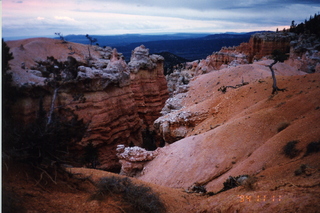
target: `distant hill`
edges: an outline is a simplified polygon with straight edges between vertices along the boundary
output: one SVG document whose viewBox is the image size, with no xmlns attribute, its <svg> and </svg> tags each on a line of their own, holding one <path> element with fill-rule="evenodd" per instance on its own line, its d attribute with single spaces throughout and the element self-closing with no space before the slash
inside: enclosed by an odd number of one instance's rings
<svg viewBox="0 0 320 213">
<path fill-rule="evenodd" d="M 115 46 L 119 52 L 123 53 L 126 58 L 131 55 L 131 51 L 136 47 L 143 44 L 150 50 L 150 53 L 166 52 L 170 52 L 178 56 L 185 58 L 190 61 L 199 59 L 203 59 L 212 54 L 213 52 L 218 51 L 224 46 L 236 46 L 243 42 L 248 42 L 252 34 L 253 33 L 248 33 L 244 34 L 222 34 L 208 35 L 203 37 L 175 40 L 165 40 L 141 42 L 132 43 L 127 45 L 119 46 Z"/>
<path fill-rule="evenodd" d="M 98 40 L 97 44 L 98 43 L 101 46 L 112 46 L 110 47 L 119 46 L 125 46 L 134 43 L 146 42 L 164 40 L 176 40 L 205 37 L 210 34 L 206 33 L 208 34 L 202 34 L 182 33 L 178 33 L 176 34 L 152 35 L 133 34 L 113 35 L 89 35 Z M 89 44 L 89 42 L 85 35 L 68 35 L 64 37 L 68 41 L 85 44 Z"/>
<path fill-rule="evenodd" d="M 168 52 L 172 53 L 189 61 L 206 58 L 209 55 L 216 51 L 218 51 L 224 46 L 235 46 L 248 41 L 252 34 L 257 32 L 250 32 L 248 33 L 235 33 L 211 34 L 196 34 L 184 33 L 161 35 L 145 35 L 135 34 L 117 35 L 107 36 L 91 35 L 92 37 L 97 39 L 98 46 L 110 46 L 115 48 L 125 56 L 126 61 L 130 60 L 131 53 L 134 48 L 142 44 L 149 48 L 151 54 L 155 53 Z M 67 41 L 85 44 L 89 43 L 88 39 L 83 35 L 69 35 L 64 37 Z"/>
<path fill-rule="evenodd" d="M 172 53 L 168 52 L 162 52 L 160 53 L 155 53 L 162 56 L 163 56 L 165 60 L 164 63 L 164 75 L 170 74 L 172 71 L 174 66 L 178 64 L 184 63 L 188 61 L 187 59 L 180 57 Z"/>
</svg>

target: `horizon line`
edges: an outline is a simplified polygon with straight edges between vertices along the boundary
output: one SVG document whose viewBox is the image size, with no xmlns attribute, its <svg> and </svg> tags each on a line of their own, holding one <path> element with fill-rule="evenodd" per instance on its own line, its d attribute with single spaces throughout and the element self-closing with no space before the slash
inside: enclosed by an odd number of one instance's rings
<svg viewBox="0 0 320 213">
<path fill-rule="evenodd" d="M 187 34 L 191 34 L 198 35 L 202 34 L 206 35 L 225 34 L 242 34 L 256 32 L 274 32 L 276 31 L 265 30 L 259 31 L 252 31 L 236 32 L 232 31 L 220 32 L 214 32 L 216 33 L 210 32 L 175 32 L 155 33 L 134 33 L 114 34 L 93 34 L 90 36 L 113 36 L 132 35 L 148 35 L 153 36 L 158 35 L 168 35 Z M 2 39 L 4 39 L 4 41 L 9 41 L 26 39 L 33 38 L 60 38 L 56 35 L 39 35 L 19 36 L 3 36 L 2 34 Z M 63 37 L 70 36 L 76 36 L 87 35 L 85 34 L 68 34 Z"/>
</svg>

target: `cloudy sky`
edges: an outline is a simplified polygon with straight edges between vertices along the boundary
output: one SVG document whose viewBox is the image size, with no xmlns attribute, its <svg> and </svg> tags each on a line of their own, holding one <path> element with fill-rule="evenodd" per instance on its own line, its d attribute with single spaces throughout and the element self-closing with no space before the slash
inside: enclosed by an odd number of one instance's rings
<svg viewBox="0 0 320 213">
<path fill-rule="evenodd" d="M 314 14 L 320 12 L 320 0 L 116 0 L 20 0 L 2 0 L 2 37 L 23 36 L 47 36 L 54 35 L 55 32 L 60 32 L 64 35 L 73 34 L 89 34 L 96 35 L 125 34 L 138 33 L 142 34 L 188 32 L 192 32 L 196 33 L 203 32 L 209 33 L 230 32 L 246 32 L 258 30 L 271 30 L 282 29 L 286 26 L 290 25 L 293 19 L 298 23 L 302 22 Z"/>
</svg>

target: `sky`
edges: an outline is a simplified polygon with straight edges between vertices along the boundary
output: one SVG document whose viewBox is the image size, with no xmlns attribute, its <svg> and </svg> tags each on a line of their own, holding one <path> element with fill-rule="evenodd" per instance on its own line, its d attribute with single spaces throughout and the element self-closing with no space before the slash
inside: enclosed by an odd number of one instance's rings
<svg viewBox="0 0 320 213">
<path fill-rule="evenodd" d="M 2 0 L 2 35 L 4 38 L 8 37 L 31 36 L 29 37 L 48 36 L 54 36 L 54 33 L 59 32 L 64 35 L 75 34 L 108 35 L 131 34 L 154 34 L 177 33 L 213 33 L 236 32 L 246 32 L 262 30 L 271 30 L 282 29 L 289 26 L 294 19 L 296 23 L 300 23 L 316 13 L 320 12 L 320 0 L 116 0 L 13 0 Z"/>
</svg>

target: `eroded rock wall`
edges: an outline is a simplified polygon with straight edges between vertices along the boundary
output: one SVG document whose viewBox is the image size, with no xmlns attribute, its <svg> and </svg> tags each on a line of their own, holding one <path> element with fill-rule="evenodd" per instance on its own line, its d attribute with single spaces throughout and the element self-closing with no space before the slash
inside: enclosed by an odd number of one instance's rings
<svg viewBox="0 0 320 213">
<path fill-rule="evenodd" d="M 137 107 L 137 111 L 140 117 L 144 122 L 143 128 L 148 130 L 153 131 L 153 122 L 160 116 L 160 112 L 164 105 L 164 104 L 168 97 L 167 81 L 163 73 L 163 60 L 164 60 L 162 56 L 154 55 L 149 56 L 149 50 L 142 45 L 134 49 L 131 60 L 128 64 L 131 70 L 131 76 L 130 74 L 131 82 L 130 86 L 133 92 Z"/>
<path fill-rule="evenodd" d="M 286 63 L 294 67 L 299 70 L 309 73 L 315 73 L 313 72 L 319 73 L 320 71 L 320 40 L 318 37 L 314 36 L 304 35 L 300 35 L 298 39 L 291 42 L 290 45 L 290 55 L 289 60 L 286 61 Z"/>
<path fill-rule="evenodd" d="M 11 61 L 14 84 L 19 88 L 20 94 L 12 108 L 16 124 L 27 125 L 36 119 L 41 107 L 47 114 L 50 110 L 54 88 L 47 83 L 51 79 L 44 76 L 45 70 L 39 61 L 46 61 L 46 56 L 53 56 L 60 61 L 66 61 L 72 45 L 73 56 L 83 64 L 77 68 L 78 72 L 75 79 L 63 81 L 58 91 L 54 106 L 54 112 L 68 111 L 67 116 L 74 115 L 88 126 L 82 139 L 73 148 L 80 152 L 91 142 L 99 151 L 99 167 L 104 169 L 113 170 L 120 167 L 116 153 L 117 144 L 143 146 L 142 130 L 152 125 L 154 120 L 158 117 L 168 95 L 166 80 L 163 74 L 163 58 L 155 55 L 149 56 L 149 52 L 145 47 L 133 51 L 132 63 L 127 65 L 120 54 L 110 48 L 90 47 L 92 59 L 85 58 L 87 46 L 73 43 L 61 44 L 59 40 L 50 39 L 33 39 L 10 42 L 8 42 L 15 58 Z M 141 49 L 146 52 L 142 58 L 136 57 Z M 40 56 L 33 52 L 34 48 L 44 54 Z M 20 59 L 27 62 L 22 67 Z M 81 95 L 81 100 L 75 99 Z"/>
<path fill-rule="evenodd" d="M 265 32 L 263 33 L 259 33 L 255 34 L 251 37 L 249 41 L 249 45 L 251 48 L 249 54 L 249 62 L 251 62 L 254 60 L 258 60 L 265 56 L 269 55 L 275 50 L 279 50 L 283 52 L 289 52 L 290 50 L 290 42 L 298 37 L 296 35 L 295 33 L 281 32 L 277 33 L 271 32 Z"/>
<path fill-rule="evenodd" d="M 257 33 L 251 36 L 250 40 L 246 43 L 247 42 L 242 43 L 238 46 L 232 47 L 223 47 L 221 50 L 210 55 L 204 60 L 200 61 L 196 69 L 196 75 L 207 73 L 213 70 L 217 70 L 222 69 L 228 67 L 233 67 L 241 64 L 245 64 L 254 62 L 255 60 L 259 60 L 263 57 L 271 55 L 274 50 L 279 50 L 283 52 L 289 53 L 290 49 L 290 42 L 298 38 L 295 33 L 280 32 L 276 33 L 272 32 L 264 32 L 262 33 Z"/>
</svg>

